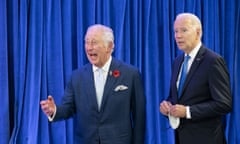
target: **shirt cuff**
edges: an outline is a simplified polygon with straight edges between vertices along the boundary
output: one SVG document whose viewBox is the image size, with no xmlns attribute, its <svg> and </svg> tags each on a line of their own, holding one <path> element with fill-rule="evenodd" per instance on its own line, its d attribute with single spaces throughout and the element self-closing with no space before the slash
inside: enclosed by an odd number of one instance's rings
<svg viewBox="0 0 240 144">
<path fill-rule="evenodd" d="M 190 106 L 186 106 L 186 119 L 191 119 L 191 117 Z"/>
<path fill-rule="evenodd" d="M 48 119 L 51 123 L 54 119 L 56 114 L 57 108 L 55 105 L 53 116 L 52 114 L 52 116 L 48 116 Z"/>
</svg>

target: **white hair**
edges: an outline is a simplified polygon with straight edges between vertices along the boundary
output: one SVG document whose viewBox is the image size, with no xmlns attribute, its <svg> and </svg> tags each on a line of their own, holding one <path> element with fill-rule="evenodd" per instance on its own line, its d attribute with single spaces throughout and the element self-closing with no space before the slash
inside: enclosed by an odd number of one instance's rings
<svg viewBox="0 0 240 144">
<path fill-rule="evenodd" d="M 112 43 L 113 46 L 112 49 L 114 48 L 114 39 L 113 30 L 111 28 L 101 24 L 95 24 L 93 25 L 89 27 L 88 27 L 87 31 L 91 30 L 92 29 L 96 29 L 100 30 L 103 34 L 103 38 L 102 36 L 104 43 L 105 41 L 105 46 L 108 46 L 110 42 L 111 43 Z"/>
<path fill-rule="evenodd" d="M 195 15 L 191 13 L 181 13 L 177 15 L 176 19 L 181 18 L 187 18 L 191 21 L 192 25 L 195 29 L 195 30 L 199 28 L 200 30 L 200 39 L 202 36 L 202 25 L 200 19 Z"/>
</svg>

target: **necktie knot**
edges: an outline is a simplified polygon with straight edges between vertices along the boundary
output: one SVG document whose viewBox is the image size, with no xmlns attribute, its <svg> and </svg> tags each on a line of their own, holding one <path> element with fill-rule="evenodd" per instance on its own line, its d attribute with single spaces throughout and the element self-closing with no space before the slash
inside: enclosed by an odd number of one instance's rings
<svg viewBox="0 0 240 144">
<path fill-rule="evenodd" d="M 188 62 L 191 57 L 188 55 L 187 54 L 184 58 L 184 63 L 188 63 Z"/>
<path fill-rule="evenodd" d="M 98 76 L 102 77 L 103 75 L 103 69 L 99 68 L 97 69 L 98 75 Z"/>
</svg>

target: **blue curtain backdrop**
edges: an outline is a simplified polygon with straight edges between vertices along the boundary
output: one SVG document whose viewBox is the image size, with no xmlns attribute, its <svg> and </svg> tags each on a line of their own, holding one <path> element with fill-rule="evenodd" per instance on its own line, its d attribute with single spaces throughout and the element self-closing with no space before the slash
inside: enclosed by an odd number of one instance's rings
<svg viewBox="0 0 240 144">
<path fill-rule="evenodd" d="M 79 68 L 84 65 L 87 61 L 84 51 L 84 35 L 88 26 L 97 23 L 108 25 L 114 30 L 115 38 L 115 50 L 113 54 L 115 57 L 138 67 L 142 73 L 146 94 L 147 103 L 146 144 L 174 144 L 173 132 L 169 127 L 167 119 L 159 113 L 159 103 L 168 96 L 171 67 L 174 58 L 180 53 L 174 41 L 173 28 L 173 24 L 176 14 L 183 12 L 191 12 L 200 17 L 203 25 L 203 42 L 206 46 L 215 51 L 224 57 L 227 63 L 230 73 L 233 98 L 233 111 L 225 118 L 226 130 L 226 136 L 229 144 L 240 144 L 240 82 L 240 0 L 0 0 L 0 97 L 1 101 L 0 116 L 0 144 L 69 144 L 73 143 L 73 119 L 54 123 L 50 123 L 42 112 L 39 105 L 40 100 L 46 99 L 49 94 L 53 95 L 58 104 L 63 96 L 64 89 L 73 69 Z"/>
</svg>

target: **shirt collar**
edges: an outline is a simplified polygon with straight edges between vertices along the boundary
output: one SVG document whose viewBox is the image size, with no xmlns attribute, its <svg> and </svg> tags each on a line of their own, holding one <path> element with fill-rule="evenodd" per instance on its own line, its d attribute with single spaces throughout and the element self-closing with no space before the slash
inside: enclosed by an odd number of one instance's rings
<svg viewBox="0 0 240 144">
<path fill-rule="evenodd" d="M 197 46 L 188 54 L 191 58 L 192 59 L 194 59 L 198 52 L 202 44 L 200 41 Z M 185 57 L 187 55 L 185 52 Z"/>
<path fill-rule="evenodd" d="M 110 57 L 103 67 L 101 68 L 104 72 L 108 72 L 109 70 L 112 59 L 112 56 L 110 56 Z M 100 68 L 94 65 L 92 65 L 93 70 L 94 72 L 98 69 Z"/>
</svg>

